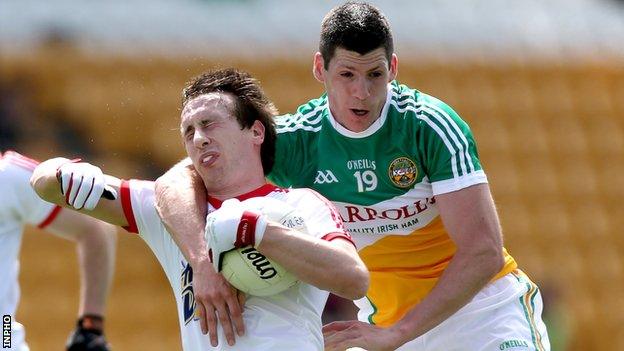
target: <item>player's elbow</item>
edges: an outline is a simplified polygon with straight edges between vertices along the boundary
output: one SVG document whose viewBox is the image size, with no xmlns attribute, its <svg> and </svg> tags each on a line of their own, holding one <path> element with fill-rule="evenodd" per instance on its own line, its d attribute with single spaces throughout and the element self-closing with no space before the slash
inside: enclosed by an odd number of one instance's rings
<svg viewBox="0 0 624 351">
<path fill-rule="evenodd" d="M 35 176 L 37 175 L 33 173 L 33 174 L 30 179 L 30 184 L 33 189 L 37 195 L 41 197 L 43 192 L 43 187 L 41 179 L 38 177 Z"/>
<path fill-rule="evenodd" d="M 30 179 L 30 184 L 33 189 L 38 196 L 44 200 L 49 202 L 53 202 L 54 196 L 53 196 L 55 189 L 58 189 L 58 183 L 54 184 L 46 174 L 45 165 L 41 164 L 36 167 Z"/>
<path fill-rule="evenodd" d="M 352 299 L 359 299 L 365 297 L 367 293 L 370 283 L 370 274 L 364 264 L 357 268 L 357 283 L 354 284 L 355 287 L 353 293 Z"/>
<path fill-rule="evenodd" d="M 45 161 L 36 166 L 31 176 L 30 181 L 31 186 L 35 191 L 39 197 L 49 202 L 58 203 L 60 191 L 59 183 L 56 176 L 58 168 L 63 164 L 70 161 L 65 158 L 59 158 L 53 158 Z"/>
<path fill-rule="evenodd" d="M 63 231 L 67 235 L 72 235 L 74 240 L 82 248 L 91 252 L 99 250 L 108 251 L 114 254 L 117 238 L 117 230 L 114 225 L 92 218 L 80 214 L 79 217 L 73 217 L 71 229 Z"/>
<path fill-rule="evenodd" d="M 481 248 L 475 257 L 475 259 L 479 261 L 481 266 L 483 270 L 484 275 L 493 276 L 497 274 L 504 267 L 505 261 L 502 246 L 498 245 L 492 245 Z"/>
<path fill-rule="evenodd" d="M 117 231 L 116 227 L 108 223 L 97 220 L 90 224 L 91 230 L 85 235 L 83 235 L 83 239 L 91 245 L 98 247 L 115 250 L 114 249 L 117 239 Z"/>
<path fill-rule="evenodd" d="M 367 293 L 370 282 L 370 275 L 364 264 L 360 263 L 345 273 L 345 278 L 341 280 L 341 284 L 340 291 L 335 293 L 341 297 L 352 300 L 356 300 L 364 297 Z"/>
</svg>

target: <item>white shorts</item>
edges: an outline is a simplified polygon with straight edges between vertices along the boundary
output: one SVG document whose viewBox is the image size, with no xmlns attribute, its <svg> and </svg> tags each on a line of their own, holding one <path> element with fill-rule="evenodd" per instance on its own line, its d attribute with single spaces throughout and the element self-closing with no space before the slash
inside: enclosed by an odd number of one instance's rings
<svg viewBox="0 0 624 351">
<path fill-rule="evenodd" d="M 541 318 L 543 307 L 542 298 L 536 285 L 521 271 L 516 270 L 487 285 L 466 305 L 440 324 L 423 335 L 401 346 L 397 351 L 494 351 L 498 350 L 521 351 L 533 350 L 542 351 L 550 351 L 550 344 L 546 328 Z M 365 350 L 360 348 L 351 348 L 350 351 Z"/>
<path fill-rule="evenodd" d="M 493 351 L 497 350 L 522 351 L 529 350 L 546 351 L 551 350 L 546 328 L 541 318 L 543 306 L 542 298 L 536 285 L 532 282 L 521 271 L 516 270 L 487 285 L 466 305 L 442 323 L 423 335 L 405 344 L 396 350 L 402 351 L 425 350 L 463 351 L 467 350 L 476 351 Z"/>
</svg>

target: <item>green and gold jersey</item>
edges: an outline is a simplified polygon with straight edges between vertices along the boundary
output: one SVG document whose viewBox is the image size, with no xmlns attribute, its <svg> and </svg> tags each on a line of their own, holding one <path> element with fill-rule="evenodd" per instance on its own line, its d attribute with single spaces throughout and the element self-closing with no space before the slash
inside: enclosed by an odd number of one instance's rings
<svg viewBox="0 0 624 351">
<path fill-rule="evenodd" d="M 435 284 L 455 252 L 456 248 L 441 222 L 434 196 L 488 181 L 478 158 L 477 148 L 468 125 L 445 103 L 433 97 L 394 82 L 388 85 L 388 96 L 379 119 L 365 131 L 360 133 L 351 132 L 336 122 L 329 109 L 326 95 L 299 107 L 296 114 L 279 116 L 276 121 L 278 135 L 275 165 L 269 178 L 279 186 L 312 188 L 331 200 L 337 207 L 347 230 L 352 236 L 371 275 L 371 284 L 366 297 L 355 302 L 360 308 L 359 319 L 380 325 L 389 325 L 400 319 L 408 311 L 422 300 Z M 515 260 L 505 252 L 506 264 L 496 278 L 504 275 L 516 268 Z"/>
</svg>

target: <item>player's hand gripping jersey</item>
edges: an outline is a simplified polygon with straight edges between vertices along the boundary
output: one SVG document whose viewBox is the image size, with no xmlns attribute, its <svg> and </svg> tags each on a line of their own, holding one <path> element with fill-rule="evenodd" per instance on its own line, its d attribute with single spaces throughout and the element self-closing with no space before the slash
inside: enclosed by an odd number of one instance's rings
<svg viewBox="0 0 624 351">
<path fill-rule="evenodd" d="M 476 184 L 488 182 L 482 169 L 473 137 L 468 125 L 444 102 L 393 81 L 388 87 L 388 96 L 380 118 L 363 133 L 351 132 L 336 122 L 329 109 L 326 95 L 299 107 L 297 114 L 277 117 L 278 142 L 276 160 L 270 179 L 281 186 L 304 187 L 312 188 L 331 200 L 338 208 L 348 232 L 354 239 L 360 255 L 370 272 L 371 282 L 367 296 L 355 302 L 360 308 L 359 319 L 384 326 L 392 324 L 423 299 L 432 288 L 453 256 L 456 249 L 441 221 L 435 201 L 435 195 L 451 192 Z M 504 250 L 505 264 L 494 280 L 516 269 L 515 260 Z"/>
<path fill-rule="evenodd" d="M 195 315 L 195 304 L 192 286 L 192 270 L 173 240 L 166 231 L 154 207 L 154 194 L 153 183 L 142 181 L 122 182 L 121 197 L 124 211 L 129 225 L 128 230 L 139 233 L 149 246 L 159 261 L 173 289 L 177 305 L 183 346 L 183 350 L 278 350 L 319 351 L 323 349 L 323 339 L 321 329 L 321 315 L 329 293 L 311 285 L 301 282 L 279 294 L 266 297 L 247 296 L 244 307 L 243 316 L 246 331 L 244 337 L 237 337 L 235 346 L 228 346 L 222 328 L 219 327 L 219 347 L 213 348 L 210 344 L 209 335 L 202 335 L 199 321 Z M 307 228 L 307 234 L 326 240 L 330 240 L 340 237 L 351 240 L 345 232 L 337 212 L 331 204 L 310 189 L 281 189 L 271 185 L 266 185 L 250 193 L 237 197 L 241 201 L 248 198 L 266 196 L 281 200 L 298 209 L 298 213 L 303 219 Z M 221 205 L 221 201 L 209 197 L 208 211 L 212 212 Z"/>
</svg>

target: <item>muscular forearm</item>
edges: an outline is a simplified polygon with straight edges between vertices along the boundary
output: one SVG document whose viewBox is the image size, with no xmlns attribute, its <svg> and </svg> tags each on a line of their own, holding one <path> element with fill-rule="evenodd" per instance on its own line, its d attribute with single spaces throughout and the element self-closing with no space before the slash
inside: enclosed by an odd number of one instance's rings
<svg viewBox="0 0 624 351">
<path fill-rule="evenodd" d="M 479 253 L 458 251 L 450 262 L 436 285 L 423 301 L 406 314 L 393 328 L 399 330 L 397 334 L 403 336 L 402 344 L 423 334 L 439 324 L 469 302 L 492 278 L 500 269 L 503 263 L 502 254 L 496 250 L 490 250 Z"/>
<path fill-rule="evenodd" d="M 106 299 L 110 289 L 114 269 L 116 234 L 116 229 L 112 226 L 104 223 L 100 223 L 91 230 L 90 235 L 84 235 L 78 239 L 78 254 L 81 271 L 81 294 L 79 314 L 104 315 Z"/>
<path fill-rule="evenodd" d="M 401 340 L 405 342 L 423 334 L 443 321 L 469 302 L 492 278 L 502 268 L 504 261 L 502 250 L 502 238 L 500 226 L 491 195 L 487 184 L 479 184 L 454 192 L 439 195 L 435 198 L 446 230 L 458 249 L 431 292 L 400 321 L 392 327 L 399 329 L 406 339 Z"/>
<path fill-rule="evenodd" d="M 205 220 L 207 212 L 205 189 L 201 180 L 193 170 L 188 160 L 183 160 L 162 176 L 156 182 L 155 189 L 157 197 L 156 208 L 163 222 L 174 240 L 192 267 L 196 268 L 209 261 L 207 245 L 204 235 Z"/>
<path fill-rule="evenodd" d="M 356 299 L 364 296 L 368 287 L 369 275 L 365 266 L 357 254 L 351 243 L 341 239 L 336 239 L 330 242 L 304 235 L 274 223 L 270 223 L 258 248 L 263 254 L 279 263 L 302 280 L 320 288 L 349 299 Z"/>
</svg>

